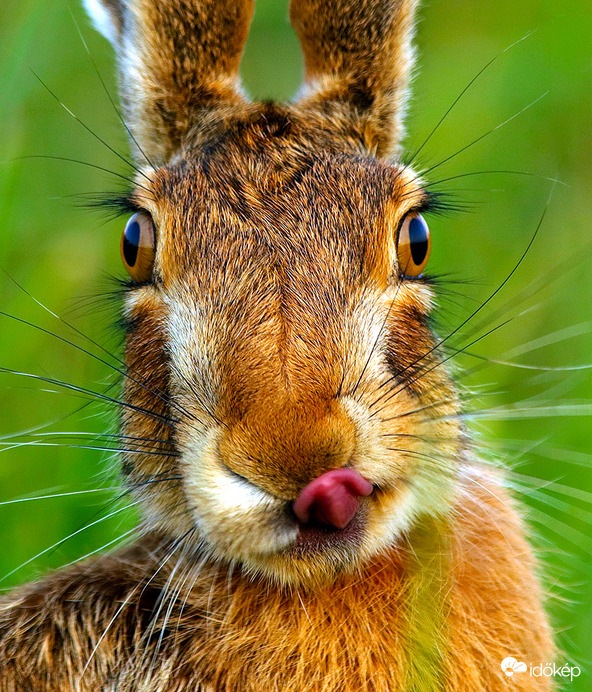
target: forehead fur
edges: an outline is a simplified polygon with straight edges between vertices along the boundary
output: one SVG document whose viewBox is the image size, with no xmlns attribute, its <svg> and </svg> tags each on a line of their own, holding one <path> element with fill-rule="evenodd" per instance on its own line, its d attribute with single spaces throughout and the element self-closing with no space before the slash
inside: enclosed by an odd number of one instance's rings
<svg viewBox="0 0 592 692">
<path fill-rule="evenodd" d="M 159 253 L 157 268 L 164 283 L 189 272 L 210 282 L 214 273 L 248 271 L 248 267 L 260 263 L 284 264 L 297 274 L 304 264 L 308 273 L 320 272 L 319 283 L 327 285 L 329 264 L 335 279 L 375 281 L 383 285 L 393 270 L 393 252 L 398 222 L 405 212 L 426 200 L 414 175 L 406 169 L 379 162 L 372 158 L 337 152 L 328 147 L 319 151 L 306 129 L 301 131 L 296 117 L 272 106 L 267 107 L 245 122 L 214 138 L 179 162 L 153 172 L 150 199 L 138 199 L 152 213 L 157 226 Z"/>
</svg>

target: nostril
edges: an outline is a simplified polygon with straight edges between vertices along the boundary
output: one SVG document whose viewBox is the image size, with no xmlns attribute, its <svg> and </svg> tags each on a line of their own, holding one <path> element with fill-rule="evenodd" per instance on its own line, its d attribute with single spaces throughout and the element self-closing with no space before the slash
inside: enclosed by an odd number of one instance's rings
<svg viewBox="0 0 592 692">
<path fill-rule="evenodd" d="M 292 507 L 295 515 L 303 525 L 311 522 L 339 529 L 345 528 L 352 520 L 358 509 L 360 497 L 370 495 L 374 487 L 356 471 L 352 469 L 336 469 L 325 473 L 315 479 L 304 488 Z"/>
</svg>

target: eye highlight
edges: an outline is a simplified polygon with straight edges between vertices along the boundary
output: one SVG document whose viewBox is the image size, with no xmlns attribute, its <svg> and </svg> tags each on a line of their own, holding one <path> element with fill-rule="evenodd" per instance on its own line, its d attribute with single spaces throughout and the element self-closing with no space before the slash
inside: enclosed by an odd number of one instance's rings
<svg viewBox="0 0 592 692">
<path fill-rule="evenodd" d="M 397 255 L 400 273 L 407 277 L 416 277 L 420 275 L 427 264 L 431 249 L 431 238 L 429 228 L 423 216 L 418 213 L 410 213 L 404 219 L 400 228 L 397 241 Z"/>
<path fill-rule="evenodd" d="M 133 280 L 139 283 L 149 281 L 152 275 L 155 256 L 155 230 L 153 221 L 148 213 L 141 211 L 132 215 L 128 221 L 121 238 L 121 254 L 124 265 Z"/>
</svg>

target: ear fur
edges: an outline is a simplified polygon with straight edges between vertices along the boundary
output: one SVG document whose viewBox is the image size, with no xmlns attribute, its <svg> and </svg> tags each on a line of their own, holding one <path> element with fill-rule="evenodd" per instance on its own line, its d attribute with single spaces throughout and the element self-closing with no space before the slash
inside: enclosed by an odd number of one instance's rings
<svg viewBox="0 0 592 692">
<path fill-rule="evenodd" d="M 165 164 L 198 141 L 200 128 L 206 129 L 229 116 L 230 106 L 234 114 L 245 102 L 240 93 L 238 71 L 254 8 L 254 0 L 84 0 L 94 24 L 115 45 L 119 66 L 120 88 L 125 117 L 135 142 L 155 166 Z"/>
<path fill-rule="evenodd" d="M 366 151 L 379 157 L 387 157 L 394 154 L 402 136 L 402 125 L 408 85 L 413 65 L 412 39 L 414 32 L 414 15 L 420 0 L 291 0 L 290 9 L 291 22 L 300 40 L 304 58 L 305 72 L 305 88 L 300 104 L 303 108 L 326 116 L 332 128 L 337 128 L 343 137 L 357 140 Z"/>
<path fill-rule="evenodd" d="M 123 22 L 122 8 L 118 0 L 83 0 L 84 6 L 96 29 L 108 39 L 112 44 L 116 45 L 122 30 Z"/>
<path fill-rule="evenodd" d="M 121 95 L 128 127 L 143 155 L 156 165 L 167 163 L 188 148 L 196 146 L 205 135 L 241 113 L 246 104 L 240 93 L 238 70 L 254 8 L 254 0 L 83 0 L 95 25 L 116 47 L 119 65 Z M 400 143 L 407 91 L 413 64 L 412 42 L 415 13 L 419 0 L 291 0 L 290 9 L 291 22 L 301 42 L 305 67 L 305 85 L 302 96 L 295 106 L 312 129 L 320 129 L 336 148 L 351 148 L 385 159 L 395 154 Z"/>
</svg>

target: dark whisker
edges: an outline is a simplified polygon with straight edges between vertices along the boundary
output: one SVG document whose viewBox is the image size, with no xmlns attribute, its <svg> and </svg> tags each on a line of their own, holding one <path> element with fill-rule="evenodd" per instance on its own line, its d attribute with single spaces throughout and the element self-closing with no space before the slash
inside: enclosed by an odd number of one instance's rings
<svg viewBox="0 0 592 692">
<path fill-rule="evenodd" d="M 446 363 L 457 355 L 463 353 L 465 349 L 469 348 L 480 341 L 486 338 L 496 331 L 502 328 L 507 324 L 512 321 L 513 317 L 508 319 L 472 341 L 464 347 L 458 349 L 454 349 L 452 353 L 440 361 L 440 360 L 426 369 L 420 368 L 418 375 L 411 374 L 412 380 L 406 378 L 400 387 L 389 394 L 385 400 L 384 395 L 380 396 L 372 405 L 372 406 L 382 400 L 384 406 L 375 413 L 380 413 L 393 397 L 405 389 L 410 387 L 430 372 Z"/>
<path fill-rule="evenodd" d="M 397 420 L 411 416 L 427 410 L 430 410 L 442 406 L 447 405 L 451 403 L 451 399 L 443 399 L 438 401 L 430 403 L 396 415 L 388 418 L 381 418 L 381 422 L 385 423 L 390 421 Z M 372 416 L 379 414 L 383 409 L 381 409 L 373 413 Z"/>
<path fill-rule="evenodd" d="M 350 396 L 354 397 L 356 392 L 371 361 L 371 359 L 382 337 L 389 318 L 393 307 L 397 298 L 403 281 L 399 281 L 395 289 L 395 293 L 380 328 L 373 345 L 363 367 L 354 387 L 350 394 Z"/>
<path fill-rule="evenodd" d="M 186 376 L 175 366 L 171 365 L 172 368 L 175 373 L 185 384 L 198 401 L 198 403 L 211 418 L 219 425 L 223 425 L 227 427 L 226 423 L 220 420 L 211 409 L 203 400 L 196 390 L 194 384 L 190 382 Z M 203 424 L 203 422 L 198 419 L 194 418 L 199 422 Z"/>
<path fill-rule="evenodd" d="M 89 396 L 94 399 L 104 400 L 143 414 L 151 418 L 165 422 L 170 427 L 175 423 L 179 422 L 177 419 L 145 409 L 95 391 L 52 378 L 2 367 L 0 367 L 0 372 L 26 377 L 51 384 L 79 393 Z"/>
<path fill-rule="evenodd" d="M 132 483 L 132 488 L 137 488 L 159 483 L 166 482 L 176 481 L 180 481 L 184 480 L 184 477 L 180 475 L 171 476 L 160 478 L 153 478 L 145 481 L 137 482 Z"/>
<path fill-rule="evenodd" d="M 10 159 L 13 161 L 17 161 L 33 159 L 51 160 L 75 163 L 81 165 L 83 165 L 107 173 L 123 180 L 150 193 L 150 190 L 137 183 L 131 178 L 111 170 L 102 166 L 85 161 L 56 155 L 24 155 Z"/>
<path fill-rule="evenodd" d="M 431 166 L 423 172 L 423 175 L 427 175 L 441 166 L 457 157 L 457 156 L 471 148 L 475 145 L 491 135 L 509 123 L 542 100 L 549 92 L 547 91 L 538 97 L 512 116 L 476 138 L 460 149 L 445 158 L 438 163 Z"/>
<path fill-rule="evenodd" d="M 530 32 L 504 49 L 487 62 L 477 73 L 454 100 L 420 146 L 412 155 L 406 164 L 410 166 L 429 142 L 447 118 L 464 96 L 483 74 L 499 59 L 506 53 L 531 36 L 533 32 Z"/>
<path fill-rule="evenodd" d="M 111 105 L 115 111 L 121 123 L 138 150 L 152 169 L 156 168 L 137 141 L 132 131 L 126 122 L 107 87 L 103 78 L 93 58 L 80 28 L 80 26 L 73 13 L 70 6 L 70 14 L 89 60 L 101 84 L 104 91 L 108 98 Z"/>
<path fill-rule="evenodd" d="M 127 165 L 141 175 L 150 182 L 150 178 L 139 168 L 133 163 L 116 150 L 97 134 L 87 125 L 72 111 L 67 107 L 55 93 L 33 69 L 29 67 L 30 71 L 41 84 L 63 109 L 78 123 L 98 141 Z"/>
<path fill-rule="evenodd" d="M 40 326 L 18 317 L 2 311 L 0 311 L 0 315 L 11 319 L 35 329 L 52 337 L 68 345 L 112 369 L 114 371 L 143 388 L 158 398 L 166 404 L 175 408 L 178 412 L 191 418 L 194 418 L 189 412 L 181 407 L 169 398 L 158 393 L 129 374 L 129 372 L 119 368 L 81 346 L 55 333 Z M 116 360 L 120 360 L 110 354 L 108 354 Z M 68 326 L 71 327 L 67 322 L 63 322 Z M 95 345 L 95 342 L 91 342 Z"/>
</svg>

